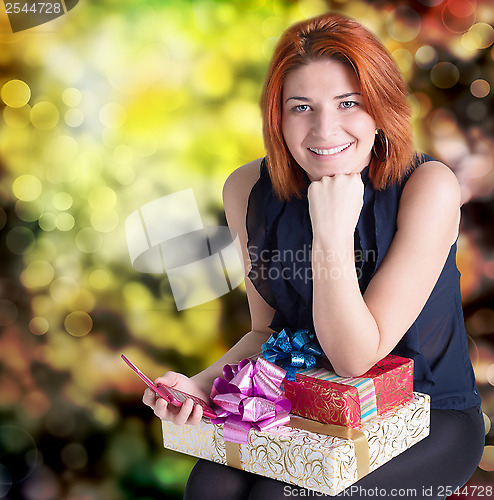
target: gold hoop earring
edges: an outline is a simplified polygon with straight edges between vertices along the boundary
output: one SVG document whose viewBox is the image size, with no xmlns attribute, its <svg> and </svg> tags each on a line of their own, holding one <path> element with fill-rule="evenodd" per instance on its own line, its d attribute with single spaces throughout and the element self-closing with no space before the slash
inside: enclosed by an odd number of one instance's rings
<svg viewBox="0 0 494 500">
<path fill-rule="evenodd" d="M 381 147 L 385 150 L 385 154 L 384 158 L 381 157 L 377 154 L 376 149 L 376 140 L 374 143 L 372 147 L 372 151 L 373 151 L 377 159 L 381 162 L 385 162 L 387 159 L 389 152 L 389 145 L 388 140 L 384 133 L 381 129 L 376 129 L 375 133 L 377 137 L 375 138 L 380 140 L 378 141 L 381 143 Z"/>
</svg>

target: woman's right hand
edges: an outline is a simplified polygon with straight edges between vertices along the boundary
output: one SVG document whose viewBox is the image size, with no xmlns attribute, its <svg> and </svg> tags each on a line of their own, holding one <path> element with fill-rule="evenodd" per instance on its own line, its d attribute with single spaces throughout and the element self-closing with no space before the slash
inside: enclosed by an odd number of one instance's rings
<svg viewBox="0 0 494 500">
<path fill-rule="evenodd" d="M 156 416 L 163 420 L 169 421 L 177 425 L 197 425 L 202 417 L 203 411 L 200 405 L 194 404 L 191 399 L 187 399 L 181 407 L 176 407 L 162 398 L 151 389 L 147 388 L 144 393 L 142 400 L 148 406 L 152 408 Z M 204 392 L 193 379 L 191 379 L 182 374 L 171 371 L 167 371 L 163 376 L 156 379 L 154 384 L 162 384 L 167 386 L 198 397 L 210 404 L 209 395 Z"/>
</svg>

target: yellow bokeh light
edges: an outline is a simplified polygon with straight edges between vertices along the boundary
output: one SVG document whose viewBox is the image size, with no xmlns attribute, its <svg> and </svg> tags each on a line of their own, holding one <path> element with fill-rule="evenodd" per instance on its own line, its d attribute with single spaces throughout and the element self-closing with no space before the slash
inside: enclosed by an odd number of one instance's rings
<svg viewBox="0 0 494 500">
<path fill-rule="evenodd" d="M 53 309 L 53 303 L 48 295 L 38 294 L 32 298 L 31 303 L 32 309 L 35 314 L 44 316 L 49 314 Z"/>
<path fill-rule="evenodd" d="M 260 130 L 262 126 L 260 108 L 255 104 L 246 100 L 233 99 L 224 107 L 224 118 L 228 123 L 235 124 L 235 128 L 243 131 L 255 133 Z M 241 121 L 237 118 L 241 116 Z"/>
<path fill-rule="evenodd" d="M 62 100 L 67 106 L 72 107 L 78 106 L 81 102 L 82 98 L 82 95 L 79 89 L 72 87 L 70 87 L 65 90 L 62 94 Z"/>
<path fill-rule="evenodd" d="M 87 313 L 83 311 L 73 311 L 67 315 L 64 321 L 64 326 L 67 332 L 76 337 L 86 336 L 92 329 L 93 323 L 91 316 Z"/>
<path fill-rule="evenodd" d="M 328 10 L 328 6 L 326 2 L 322 0 L 299 0 L 298 5 L 300 13 L 306 18 L 310 18 L 311 17 L 316 16 L 325 12 Z"/>
<path fill-rule="evenodd" d="M 18 217 L 22 220 L 28 222 L 32 222 L 37 221 L 43 212 L 43 205 L 39 199 L 32 202 L 26 202 L 22 200 L 18 200 L 15 204 L 15 211 Z"/>
<path fill-rule="evenodd" d="M 425 67 L 425 68 L 429 67 L 437 62 L 437 58 L 438 58 L 436 50 L 432 46 L 428 45 L 423 45 L 416 51 L 415 56 L 415 60 L 417 64 L 421 67 Z"/>
<path fill-rule="evenodd" d="M 485 471 L 494 471 L 494 446 L 490 445 L 486 445 L 480 462 L 478 467 Z"/>
<path fill-rule="evenodd" d="M 31 107 L 27 104 L 24 106 L 15 108 L 11 107 L 5 107 L 3 111 L 3 117 L 5 122 L 9 127 L 17 129 L 27 127 L 30 123 L 30 115 Z"/>
<path fill-rule="evenodd" d="M 108 128 L 119 128 L 125 124 L 127 114 L 125 108 L 121 104 L 117 103 L 106 103 L 101 109 L 99 115 L 100 120 L 103 125 Z"/>
<path fill-rule="evenodd" d="M 119 217 L 116 211 L 112 210 L 97 210 L 92 213 L 90 218 L 91 224 L 95 230 L 101 232 L 105 233 L 113 231 L 118 225 L 119 221 Z"/>
<path fill-rule="evenodd" d="M 53 231 L 56 227 L 56 221 L 55 214 L 47 212 L 45 212 L 40 216 L 38 220 L 38 224 L 43 231 L 47 231 L 48 232 Z"/>
<path fill-rule="evenodd" d="M 134 157 L 133 150 L 131 147 L 125 144 L 121 144 L 114 148 L 113 153 L 114 160 L 120 163 L 123 162 L 128 162 L 132 161 L 133 157 Z"/>
<path fill-rule="evenodd" d="M 270 16 L 272 17 L 268 17 L 262 21 L 261 28 L 262 32 L 265 37 L 279 37 L 284 30 L 286 26 L 285 26 L 283 21 L 280 17 L 274 16 Z"/>
<path fill-rule="evenodd" d="M 488 415 L 484 413 L 483 414 L 485 431 L 485 435 L 487 435 L 490 431 L 492 424 L 492 423 Z"/>
<path fill-rule="evenodd" d="M 462 47 L 467 51 L 475 51 L 479 49 L 482 40 L 480 34 L 474 31 L 469 30 L 469 31 L 463 34 L 460 40 Z"/>
<path fill-rule="evenodd" d="M 90 191 L 88 197 L 88 202 L 91 208 L 95 210 L 109 210 L 115 207 L 117 199 L 116 192 L 115 194 L 114 190 L 107 186 L 97 186 Z"/>
<path fill-rule="evenodd" d="M 47 319 L 43 317 L 38 316 L 33 318 L 32 318 L 29 323 L 29 328 L 31 332 L 35 335 L 43 335 L 47 332 L 49 328 L 49 324 Z"/>
<path fill-rule="evenodd" d="M 42 257 L 46 260 L 52 262 L 56 259 L 59 254 L 60 250 L 60 246 L 56 243 L 55 243 L 54 239 L 39 237 L 36 242 L 36 258 Z"/>
<path fill-rule="evenodd" d="M 196 63 L 192 69 L 191 82 L 195 89 L 202 94 L 213 98 L 217 98 L 228 94 L 232 87 L 233 83 L 233 78 L 232 69 L 228 62 L 218 56 L 208 55 Z"/>
<path fill-rule="evenodd" d="M 430 76 L 432 83 L 439 88 L 450 88 L 454 86 L 458 81 L 460 76 L 458 68 L 452 63 L 448 62 L 440 62 L 433 67 L 431 71 Z"/>
<path fill-rule="evenodd" d="M 135 171 L 131 164 L 134 157 L 134 151 L 129 145 L 119 145 L 114 149 L 113 154 L 114 161 L 111 163 L 112 173 L 116 181 L 124 185 L 131 184 L 135 179 Z"/>
<path fill-rule="evenodd" d="M 149 309 L 152 305 L 153 301 L 152 296 L 148 288 L 144 286 L 140 283 L 134 282 L 130 282 L 123 287 L 123 291 L 124 297 L 129 307 L 135 310 Z"/>
<path fill-rule="evenodd" d="M 463 61 L 469 61 L 475 58 L 478 53 L 478 49 L 468 48 L 468 44 L 464 44 L 464 39 L 461 37 L 454 37 L 451 41 L 448 47 L 449 50 L 454 57 Z"/>
<path fill-rule="evenodd" d="M 486 97 L 490 92 L 491 88 L 490 89 L 490 85 L 486 80 L 482 79 L 477 79 L 471 84 L 470 89 L 471 92 L 475 97 L 480 98 Z"/>
<path fill-rule="evenodd" d="M 147 157 L 152 156 L 156 151 L 158 146 L 156 137 L 150 134 L 146 135 L 137 135 L 132 143 L 132 147 L 133 151 L 136 156 Z"/>
<path fill-rule="evenodd" d="M 416 38 L 420 32 L 421 28 L 421 20 L 419 15 L 415 10 L 410 7 L 404 6 L 400 6 L 392 10 L 388 15 L 386 19 L 386 27 L 389 34 L 393 39 L 402 42 L 407 42 Z"/>
<path fill-rule="evenodd" d="M 462 42 L 467 44 L 468 48 L 479 49 L 484 49 L 490 47 L 494 42 L 494 28 L 490 25 L 486 23 L 480 22 L 470 27 L 467 33 L 462 36 Z"/>
<path fill-rule="evenodd" d="M 118 168 L 114 173 L 115 180 L 119 183 L 123 185 L 129 185 L 133 183 L 135 179 L 136 175 L 135 171 L 132 166 L 128 165 L 123 165 Z"/>
<path fill-rule="evenodd" d="M 490 364 L 486 371 L 486 379 L 489 384 L 493 386 L 494 386 L 494 364 Z"/>
<path fill-rule="evenodd" d="M 20 278 L 21 281 L 26 288 L 30 288 L 43 287 L 49 285 L 53 280 L 55 273 L 52 265 L 48 262 L 44 260 L 37 260 L 30 263 L 22 272 Z"/>
<path fill-rule="evenodd" d="M 89 283 L 93 288 L 102 290 L 108 287 L 112 281 L 110 274 L 106 270 L 100 269 L 95 269 L 89 276 Z"/>
<path fill-rule="evenodd" d="M 412 68 L 414 59 L 411 53 L 407 50 L 403 48 L 399 48 L 392 52 L 393 57 L 397 63 L 399 68 L 402 73 L 407 73 Z"/>
<path fill-rule="evenodd" d="M 101 249 L 102 243 L 102 237 L 98 232 L 91 228 L 84 228 L 77 233 L 75 241 L 77 248 L 81 251 L 85 253 L 92 253 L 96 252 Z"/>
<path fill-rule="evenodd" d="M 30 112 L 30 117 L 32 125 L 36 128 L 40 130 L 49 130 L 54 128 L 58 124 L 59 118 L 59 112 L 56 106 L 52 103 L 47 101 L 43 101 L 38 103 L 33 106 Z"/>
<path fill-rule="evenodd" d="M 62 211 L 67 210 L 72 207 L 73 202 L 73 198 L 72 197 L 69 193 L 65 192 L 57 192 L 53 197 L 52 203 L 55 208 Z"/>
<path fill-rule="evenodd" d="M 63 305 L 68 304 L 76 300 L 80 292 L 80 288 L 78 283 L 72 278 L 67 276 L 66 276 L 55 279 L 50 286 L 50 295 L 53 300 L 58 303 Z"/>
<path fill-rule="evenodd" d="M 41 195 L 42 191 L 42 184 L 40 180 L 35 176 L 30 174 L 25 174 L 16 178 L 13 183 L 12 188 L 14 194 L 19 200 L 26 201 L 34 201 Z"/>
<path fill-rule="evenodd" d="M 116 411 L 106 405 L 98 404 L 93 404 L 92 409 L 93 418 L 101 425 L 110 427 L 113 426 L 118 417 L 118 415 Z"/>
<path fill-rule="evenodd" d="M 73 167 L 71 163 L 76 157 L 79 151 L 79 145 L 75 138 L 65 134 L 57 136 L 52 140 L 47 143 L 43 152 L 43 156 L 51 167 L 56 166 L 61 166 L 59 177 L 63 179 L 67 179 L 69 175 L 61 173 L 65 171 L 72 171 Z"/>
<path fill-rule="evenodd" d="M 80 109 L 74 108 L 66 111 L 64 115 L 64 120 L 67 125 L 74 128 L 79 127 L 84 121 L 84 115 L 83 113 Z"/>
<path fill-rule="evenodd" d="M 49 163 L 45 173 L 47 180 L 53 184 L 74 182 L 85 174 L 77 170 L 76 161 L 72 161 L 66 156 L 61 156 Z M 76 190 L 81 184 L 76 184 Z M 65 161 L 60 162 L 61 158 Z"/>
<path fill-rule="evenodd" d="M 410 96 L 414 98 L 411 102 L 413 107 L 414 115 L 417 118 L 423 118 L 428 115 L 432 108 L 432 101 L 428 95 L 424 93 L 420 92 L 416 92 Z"/>
<path fill-rule="evenodd" d="M 13 108 L 21 108 L 27 104 L 31 96 L 31 91 L 29 86 L 22 80 L 15 79 L 9 81 L 4 84 L 0 92 L 0 96 L 6 105 Z"/>
<path fill-rule="evenodd" d="M 75 224 L 75 220 L 73 216 L 71 214 L 67 213 L 61 213 L 56 216 L 55 223 L 56 227 L 61 231 L 69 231 L 73 228 Z"/>
<path fill-rule="evenodd" d="M 79 295 L 76 300 L 72 303 L 72 308 L 82 311 L 90 311 L 95 307 L 96 299 L 93 293 L 84 288 L 80 290 Z"/>
</svg>

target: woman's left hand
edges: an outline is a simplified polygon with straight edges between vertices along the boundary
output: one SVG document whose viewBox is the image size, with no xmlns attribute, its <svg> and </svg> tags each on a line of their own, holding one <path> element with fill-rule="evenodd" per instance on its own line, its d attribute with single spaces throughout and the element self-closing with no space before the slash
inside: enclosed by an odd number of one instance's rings
<svg viewBox="0 0 494 500">
<path fill-rule="evenodd" d="M 349 240 L 353 242 L 353 236 L 363 204 L 364 185 L 360 173 L 353 174 L 336 174 L 332 176 L 324 176 L 318 181 L 313 181 L 310 185 L 308 191 L 309 210 L 314 236 L 323 237 L 329 236 L 333 242 Z"/>
</svg>

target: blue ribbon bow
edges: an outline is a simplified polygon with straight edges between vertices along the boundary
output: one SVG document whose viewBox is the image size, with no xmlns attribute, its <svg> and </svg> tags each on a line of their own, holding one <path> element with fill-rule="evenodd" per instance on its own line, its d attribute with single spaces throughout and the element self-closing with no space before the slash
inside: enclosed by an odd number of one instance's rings
<svg viewBox="0 0 494 500">
<path fill-rule="evenodd" d="M 287 371 L 285 379 L 295 382 L 297 367 L 313 368 L 318 360 L 324 353 L 319 345 L 314 332 L 300 329 L 293 332 L 287 327 L 279 332 L 272 334 L 268 341 L 262 345 L 263 357 L 267 360 L 281 367 Z"/>
</svg>

